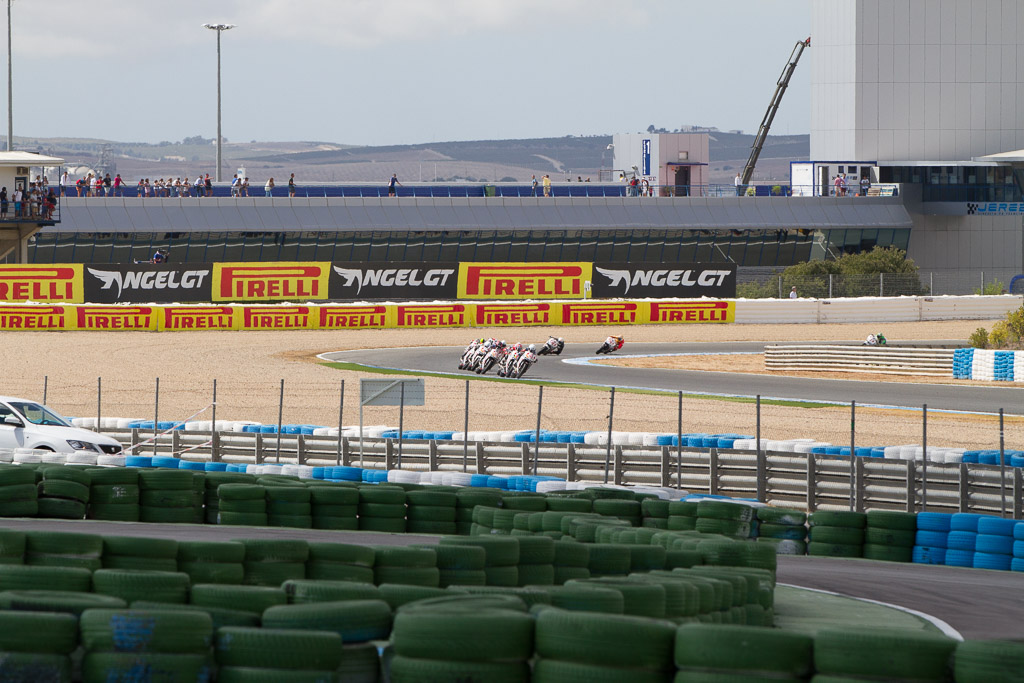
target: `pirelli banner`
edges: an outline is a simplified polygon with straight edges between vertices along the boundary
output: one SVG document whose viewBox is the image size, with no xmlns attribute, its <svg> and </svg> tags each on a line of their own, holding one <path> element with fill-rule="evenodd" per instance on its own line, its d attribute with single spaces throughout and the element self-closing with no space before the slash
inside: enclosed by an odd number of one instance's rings
<svg viewBox="0 0 1024 683">
<path fill-rule="evenodd" d="M 676 264 L 648 263 L 613 264 L 582 262 L 496 263 L 465 262 L 461 263 L 380 262 L 354 263 L 305 262 L 262 262 L 254 263 L 10 265 L 0 265 L 0 302 L 161 304 L 180 303 L 233 303 L 480 300 L 493 301 L 653 298 L 735 298 L 736 266 L 732 264 Z"/>
<path fill-rule="evenodd" d="M 535 326 L 610 326 L 654 324 L 733 323 L 735 318 L 735 301 L 706 300 L 508 303 L 474 303 L 468 302 L 348 305 L 148 305 L 0 304 L 0 331 L 207 331 L 408 329 L 429 328 L 485 328 Z"/>
</svg>

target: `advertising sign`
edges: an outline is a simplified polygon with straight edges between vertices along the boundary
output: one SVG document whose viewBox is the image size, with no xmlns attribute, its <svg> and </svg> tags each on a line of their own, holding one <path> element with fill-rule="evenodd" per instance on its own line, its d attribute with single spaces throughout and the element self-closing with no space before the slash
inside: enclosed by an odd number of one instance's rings
<svg viewBox="0 0 1024 683">
<path fill-rule="evenodd" d="M 307 306 L 247 306 L 242 308 L 242 317 L 241 322 L 237 329 L 246 330 L 282 330 L 315 329 L 316 317 L 313 307 Z"/>
<path fill-rule="evenodd" d="M 650 263 L 610 264 L 595 263 L 594 267 L 593 298 L 598 299 L 631 297 L 636 298 L 734 298 L 736 293 L 736 280 L 737 266 L 733 263 L 708 264 Z"/>
<path fill-rule="evenodd" d="M 395 305 L 396 317 L 395 327 L 402 328 L 468 327 L 471 322 L 466 305 L 458 304 L 424 304 L 420 305 Z"/>
<path fill-rule="evenodd" d="M 159 330 L 164 331 L 226 330 L 235 330 L 235 314 L 236 308 L 227 306 L 169 306 L 162 309 L 163 315 Z"/>
<path fill-rule="evenodd" d="M 540 303 L 528 304 L 476 304 L 475 309 L 475 324 L 482 327 L 487 326 L 522 326 L 558 324 L 559 304 Z"/>
<path fill-rule="evenodd" d="M 110 265 L 85 265 L 84 284 L 85 301 L 92 303 L 164 303 L 187 302 L 210 302 L 213 264 L 138 264 L 132 265 L 116 264 Z"/>
<path fill-rule="evenodd" d="M 212 301 L 241 301 L 322 300 L 327 298 L 330 264 L 325 262 L 281 262 L 244 264 L 234 263 L 214 264 Z"/>
<path fill-rule="evenodd" d="M 651 149 L 651 139 L 644 139 L 642 142 L 642 153 L 641 174 L 644 176 L 650 176 L 652 163 L 651 160 L 652 156 Z"/>
<path fill-rule="evenodd" d="M 592 264 L 588 262 L 559 263 L 555 262 L 536 263 L 459 263 L 458 299 L 532 299 L 583 298 L 584 282 L 591 280 Z"/>
<path fill-rule="evenodd" d="M 453 299 L 457 297 L 458 263 L 420 263 L 380 262 L 376 263 L 333 263 L 329 283 L 329 298 L 336 301 L 383 300 L 438 300 Z"/>
<path fill-rule="evenodd" d="M 82 264 L 56 264 L 54 265 L 0 265 L 0 301 L 13 302 L 27 301 L 49 303 L 80 303 L 84 301 L 82 287 Z"/>
<path fill-rule="evenodd" d="M 73 319 L 68 315 L 70 309 L 59 305 L 6 306 L 0 305 L 0 330 L 13 331 L 33 331 L 66 330 L 74 329 Z"/>
<path fill-rule="evenodd" d="M 641 304 L 637 302 L 589 302 L 585 303 L 562 303 L 562 325 L 628 324 L 641 324 L 647 321 L 642 316 Z"/>
<path fill-rule="evenodd" d="M 319 316 L 318 328 L 323 329 L 359 329 L 384 328 L 387 324 L 387 314 L 388 308 L 382 305 L 376 306 L 318 306 Z"/>
<path fill-rule="evenodd" d="M 650 302 L 649 322 L 653 324 L 671 323 L 675 324 L 684 323 L 730 323 L 735 321 L 735 302 L 729 301 L 683 301 L 681 302 Z"/>
<path fill-rule="evenodd" d="M 158 330 L 159 316 L 157 309 L 147 306 L 101 306 L 80 306 L 75 309 L 78 330 L 106 330 L 110 331 L 121 330 L 152 331 Z"/>
</svg>

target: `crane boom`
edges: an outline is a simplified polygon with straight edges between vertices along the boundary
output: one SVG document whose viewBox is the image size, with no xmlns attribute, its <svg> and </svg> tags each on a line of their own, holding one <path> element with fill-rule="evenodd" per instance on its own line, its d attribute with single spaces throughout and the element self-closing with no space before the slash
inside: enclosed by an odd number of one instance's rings
<svg viewBox="0 0 1024 683">
<path fill-rule="evenodd" d="M 778 81 L 777 86 L 754 141 L 750 156 L 741 176 L 741 184 L 746 185 L 750 182 L 758 159 L 781 101 L 803 52 L 812 43 L 809 36 L 806 40 L 797 42 Z"/>
</svg>

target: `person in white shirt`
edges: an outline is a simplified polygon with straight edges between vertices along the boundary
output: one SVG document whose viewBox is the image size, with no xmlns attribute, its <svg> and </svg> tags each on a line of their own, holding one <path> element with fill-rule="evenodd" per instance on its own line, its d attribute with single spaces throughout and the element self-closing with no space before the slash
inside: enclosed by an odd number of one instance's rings
<svg viewBox="0 0 1024 683">
<path fill-rule="evenodd" d="M 789 296 L 790 299 L 797 299 L 798 295 L 796 286 L 792 286 Z"/>
<path fill-rule="evenodd" d="M 66 189 L 70 181 L 69 172 L 65 170 L 62 174 L 59 181 L 59 190 L 61 196 L 66 196 Z"/>
<path fill-rule="evenodd" d="M 734 185 L 736 189 L 736 195 L 741 197 L 742 189 L 741 191 L 742 184 L 742 180 L 741 176 L 738 171 L 734 179 Z"/>
</svg>

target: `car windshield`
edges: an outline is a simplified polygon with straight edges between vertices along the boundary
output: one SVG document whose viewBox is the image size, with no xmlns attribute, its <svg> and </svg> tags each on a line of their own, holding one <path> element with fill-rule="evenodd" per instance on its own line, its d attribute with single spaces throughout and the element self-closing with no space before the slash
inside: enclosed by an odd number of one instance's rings
<svg viewBox="0 0 1024 683">
<path fill-rule="evenodd" d="M 66 420 L 42 405 L 29 402 L 11 402 L 10 406 L 20 413 L 30 422 L 37 425 L 50 426 L 70 426 Z"/>
</svg>

